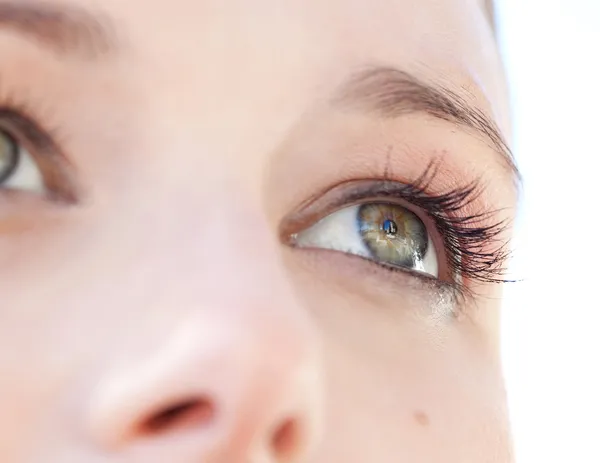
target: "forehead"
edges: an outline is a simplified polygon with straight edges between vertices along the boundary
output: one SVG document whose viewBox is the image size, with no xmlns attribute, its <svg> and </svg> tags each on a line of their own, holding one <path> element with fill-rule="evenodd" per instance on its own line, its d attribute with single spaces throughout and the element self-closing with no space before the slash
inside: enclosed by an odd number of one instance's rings
<svg viewBox="0 0 600 463">
<path fill-rule="evenodd" d="M 169 93 L 211 88 L 211 94 L 223 104 L 233 100 L 252 100 L 251 94 L 278 100 L 284 94 L 289 102 L 302 104 L 318 98 L 357 69 L 375 65 L 395 68 L 451 90 L 493 117 L 507 136 L 509 128 L 505 82 L 490 24 L 491 3 L 486 0 L 423 0 L 416 2 L 405 0 L 381 0 L 377 2 L 329 0 L 326 4 L 316 0 L 196 1 L 188 0 L 154 1 L 130 0 L 46 0 L 45 4 L 52 5 L 59 11 L 67 4 L 73 17 L 78 18 L 78 10 L 87 10 L 101 18 L 118 37 L 117 44 L 127 64 L 123 77 L 153 87 L 159 96 L 162 89 Z M 24 0 L 21 4 L 37 4 L 29 0 Z M 59 22 L 66 16 L 57 15 Z"/>
<path fill-rule="evenodd" d="M 392 66 L 453 89 L 475 103 L 495 118 L 505 134 L 509 132 L 506 86 L 490 20 L 492 5 L 490 0 L 380 0 L 376 1 L 318 0 L 202 0 L 62 0 L 67 3 L 103 12 L 112 22 L 123 43 L 148 64 L 158 64 L 167 71 L 178 68 L 197 82 L 196 73 L 203 74 L 201 78 L 235 94 L 244 80 L 256 90 L 289 92 L 292 85 L 298 96 L 329 88 L 359 67 L 370 65 Z"/>
</svg>

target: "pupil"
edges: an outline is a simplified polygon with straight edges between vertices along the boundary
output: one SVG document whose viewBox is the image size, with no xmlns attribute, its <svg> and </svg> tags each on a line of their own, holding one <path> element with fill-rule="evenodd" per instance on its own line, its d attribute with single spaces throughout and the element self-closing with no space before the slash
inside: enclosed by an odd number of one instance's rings
<svg viewBox="0 0 600 463">
<path fill-rule="evenodd" d="M 392 236 L 397 234 L 398 230 L 397 224 L 392 220 L 388 219 L 384 221 L 383 226 L 383 230 L 387 235 L 391 235 Z"/>
</svg>

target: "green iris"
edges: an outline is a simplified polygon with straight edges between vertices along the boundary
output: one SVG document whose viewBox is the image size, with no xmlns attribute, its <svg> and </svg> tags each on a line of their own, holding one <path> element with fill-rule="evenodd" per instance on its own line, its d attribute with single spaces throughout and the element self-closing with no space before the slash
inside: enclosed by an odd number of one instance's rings
<svg viewBox="0 0 600 463">
<path fill-rule="evenodd" d="M 373 257 L 379 261 L 395 265 L 411 268 L 416 267 L 423 259 L 427 251 L 429 243 L 427 231 L 425 225 L 414 213 L 398 205 L 383 203 L 373 203 L 360 206 L 357 215 L 357 219 L 361 236 L 364 243 Z"/>
</svg>

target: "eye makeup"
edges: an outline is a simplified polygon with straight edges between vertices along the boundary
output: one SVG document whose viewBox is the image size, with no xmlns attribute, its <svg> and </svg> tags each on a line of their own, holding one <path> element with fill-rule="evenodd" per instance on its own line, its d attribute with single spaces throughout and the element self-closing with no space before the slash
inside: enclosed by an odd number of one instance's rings
<svg viewBox="0 0 600 463">
<path fill-rule="evenodd" d="M 505 219 L 498 217 L 497 211 L 490 210 L 476 211 L 472 206 L 481 193 L 483 185 L 477 181 L 441 192 L 432 193 L 439 164 L 433 161 L 415 181 L 402 183 L 385 178 L 348 181 L 336 186 L 317 198 L 306 203 L 289 221 L 283 228 L 285 234 L 283 238 L 290 246 L 295 246 L 294 240 L 298 233 L 340 208 L 356 205 L 375 205 L 381 203 L 397 204 L 410 210 L 422 219 L 439 252 L 440 271 L 439 280 L 462 293 L 468 293 L 473 283 L 505 283 L 505 266 L 508 255 L 508 242 L 503 238 L 507 224 Z M 396 267 L 380 261 L 385 268 Z M 396 270 L 403 271 L 399 266 Z"/>
</svg>

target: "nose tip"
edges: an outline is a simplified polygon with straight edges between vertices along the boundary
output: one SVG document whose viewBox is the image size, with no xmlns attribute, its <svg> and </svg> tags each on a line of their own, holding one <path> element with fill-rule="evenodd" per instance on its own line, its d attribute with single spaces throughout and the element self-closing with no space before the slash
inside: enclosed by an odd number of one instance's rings
<svg viewBox="0 0 600 463">
<path fill-rule="evenodd" d="M 300 339 L 281 342 L 280 335 L 276 345 L 272 335 L 263 334 L 259 339 L 229 328 L 212 331 L 212 335 L 199 336 L 198 332 L 171 336 L 174 341 L 159 352 L 154 352 L 141 368 L 121 368 L 107 376 L 94 393 L 89 421 L 93 440 L 106 451 L 128 453 L 132 448 L 144 463 L 171 461 L 180 463 L 202 461 L 239 463 L 284 463 L 300 461 L 310 452 L 318 436 L 320 389 L 316 351 Z"/>
</svg>

